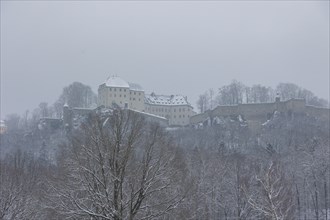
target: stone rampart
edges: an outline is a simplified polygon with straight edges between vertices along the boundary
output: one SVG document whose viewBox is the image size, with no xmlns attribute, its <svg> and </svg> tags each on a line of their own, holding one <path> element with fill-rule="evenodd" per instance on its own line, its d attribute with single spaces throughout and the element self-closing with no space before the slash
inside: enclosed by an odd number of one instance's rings
<svg viewBox="0 0 330 220">
<path fill-rule="evenodd" d="M 289 111 L 293 112 L 294 113 L 304 113 L 305 111 L 305 105 L 306 107 L 305 100 L 303 99 L 292 99 L 288 100 L 284 102 L 286 106 L 286 110 Z"/>
<path fill-rule="evenodd" d="M 238 115 L 239 113 L 238 109 L 238 105 L 231 105 L 227 106 L 219 106 L 217 107 L 213 110 L 212 110 L 210 115 L 213 117 L 220 116 L 226 117 L 229 116 Z"/>
<path fill-rule="evenodd" d="M 196 125 L 203 122 L 209 118 L 209 116 L 208 112 L 204 112 L 206 113 L 197 114 L 190 117 L 190 124 L 192 125 Z"/>
<path fill-rule="evenodd" d="M 270 114 L 271 114 L 276 110 L 276 106 L 275 103 L 255 103 L 253 104 L 239 104 L 238 106 L 238 110 L 239 114 L 243 116 L 244 118 L 248 120 L 259 121 L 265 121 L 268 119 L 269 115 Z"/>
<path fill-rule="evenodd" d="M 312 106 L 306 106 L 305 109 L 307 115 L 318 118 L 325 120 L 329 120 L 330 116 L 330 109 L 328 108 L 324 108 Z"/>
<path fill-rule="evenodd" d="M 286 114 L 290 116 L 293 114 L 304 114 L 323 119 L 329 120 L 330 116 L 330 108 L 321 108 L 313 106 L 306 106 L 305 99 L 291 99 L 286 101 L 280 101 L 278 100 L 272 103 L 254 103 L 233 105 L 223 106 L 219 106 L 212 110 L 207 111 L 207 112 L 195 115 L 190 118 L 190 124 L 194 125 L 205 122 L 206 120 L 211 119 L 217 117 L 223 117 L 236 116 L 240 115 L 246 120 L 255 125 L 259 123 L 260 125 L 272 116 L 275 111 L 281 112 Z M 252 127 L 258 127 L 257 125 Z"/>
</svg>

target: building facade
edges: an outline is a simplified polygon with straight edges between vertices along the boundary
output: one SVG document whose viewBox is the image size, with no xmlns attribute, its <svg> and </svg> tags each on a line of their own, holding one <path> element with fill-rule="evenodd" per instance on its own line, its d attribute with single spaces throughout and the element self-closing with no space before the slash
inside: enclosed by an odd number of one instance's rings
<svg viewBox="0 0 330 220">
<path fill-rule="evenodd" d="M 176 126 L 184 126 L 189 125 L 189 119 L 193 114 L 193 110 L 192 106 L 188 103 L 187 98 L 181 95 L 157 95 L 153 93 L 145 96 L 145 111 L 151 114 L 159 115 L 159 116 L 167 118 L 169 121 L 169 125 Z"/>
<path fill-rule="evenodd" d="M 117 107 L 129 109 L 147 113 L 158 116 L 168 119 L 170 126 L 184 126 L 189 125 L 189 118 L 194 114 L 192 106 L 187 102 L 187 97 L 180 95 L 157 95 L 153 93 L 149 95 L 146 95 L 143 89 L 140 85 L 134 83 L 130 83 L 116 76 L 111 76 L 104 83 L 99 86 L 98 93 L 98 105 L 101 106 L 102 105 L 106 107 Z"/>
<path fill-rule="evenodd" d="M 100 106 L 102 105 L 106 107 L 113 107 L 117 106 L 121 108 L 131 109 L 139 111 L 144 111 L 144 91 L 140 85 L 133 83 L 129 83 L 120 78 L 116 76 L 110 76 L 104 83 L 99 86 L 98 93 L 98 105 Z"/>
</svg>

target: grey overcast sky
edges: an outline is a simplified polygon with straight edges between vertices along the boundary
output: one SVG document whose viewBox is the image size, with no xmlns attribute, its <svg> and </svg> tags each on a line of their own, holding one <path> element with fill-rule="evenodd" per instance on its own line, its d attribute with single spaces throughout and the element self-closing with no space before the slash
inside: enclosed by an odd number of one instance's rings
<svg viewBox="0 0 330 220">
<path fill-rule="evenodd" d="M 190 102 L 195 105 L 198 95 L 210 88 L 218 88 L 236 79 L 248 85 L 261 84 L 274 87 L 280 82 L 292 82 L 312 91 L 318 96 L 329 100 L 329 1 L 151 1 L 43 1 L 1 1 L 1 118 L 10 113 L 22 113 L 28 109 L 33 110 L 42 100 L 52 104 L 62 92 L 62 88 L 75 81 L 89 84 L 96 93 L 98 85 L 105 81 L 107 76 L 115 74 L 128 81 L 139 83 L 148 93 L 153 91 L 159 94 L 180 94 L 187 95 Z"/>
</svg>

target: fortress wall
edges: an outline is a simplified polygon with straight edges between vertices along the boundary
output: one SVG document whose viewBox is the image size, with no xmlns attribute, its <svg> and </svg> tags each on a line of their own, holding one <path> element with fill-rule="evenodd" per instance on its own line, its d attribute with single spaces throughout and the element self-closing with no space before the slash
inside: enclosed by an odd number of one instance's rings
<svg viewBox="0 0 330 220">
<path fill-rule="evenodd" d="M 159 125 L 166 127 L 169 125 L 169 120 L 166 118 L 156 115 L 135 110 L 131 109 L 126 109 L 130 112 L 131 112 L 135 114 L 142 115 L 145 119 L 146 121 L 151 122 L 159 123 Z"/>
<path fill-rule="evenodd" d="M 189 120 L 190 120 L 190 124 L 193 125 L 200 123 L 206 120 L 209 116 L 207 112 L 199 114 L 198 114 L 191 116 Z"/>
<path fill-rule="evenodd" d="M 214 110 L 192 116 L 190 119 L 190 124 L 197 124 L 204 121 L 209 117 L 214 117 L 218 116 L 222 117 L 231 116 L 236 115 L 234 116 L 242 115 L 244 119 L 248 121 L 249 127 L 256 130 L 260 129 L 261 124 L 268 120 L 270 115 L 274 113 L 274 111 L 284 112 L 289 114 L 293 113 L 298 114 L 305 114 L 319 118 L 330 120 L 330 109 L 326 108 L 322 108 L 311 106 L 306 106 L 304 99 L 290 99 L 292 100 L 273 102 L 275 103 L 259 103 L 243 104 L 228 106 L 217 106 Z"/>
<path fill-rule="evenodd" d="M 234 105 L 230 106 L 219 106 L 215 108 L 212 112 L 212 117 L 218 116 L 222 116 L 224 117 L 234 115 L 238 115 L 238 107 L 237 105 Z"/>
<path fill-rule="evenodd" d="M 281 112 L 287 112 L 287 107 L 285 102 L 276 102 L 275 105 L 275 110 Z"/>
<path fill-rule="evenodd" d="M 268 114 L 272 114 L 275 110 L 276 108 L 274 103 L 255 103 L 253 104 L 241 104 L 237 107 L 239 107 L 239 114 L 243 115 L 247 120 L 265 121 L 267 120 L 267 116 Z"/>
<path fill-rule="evenodd" d="M 307 115 L 323 119 L 328 120 L 330 120 L 330 109 L 328 108 L 324 108 L 312 106 L 306 106 L 305 109 L 305 111 Z"/>
<path fill-rule="evenodd" d="M 305 107 L 305 100 L 303 99 L 292 99 L 287 101 L 286 100 L 285 104 L 288 111 L 291 110 L 292 112 L 299 113 L 304 113 Z"/>
</svg>

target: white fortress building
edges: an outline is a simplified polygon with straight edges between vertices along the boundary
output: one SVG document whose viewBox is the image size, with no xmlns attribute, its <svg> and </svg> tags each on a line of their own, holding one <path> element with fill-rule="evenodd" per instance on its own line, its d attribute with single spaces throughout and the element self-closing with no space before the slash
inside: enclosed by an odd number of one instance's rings
<svg viewBox="0 0 330 220">
<path fill-rule="evenodd" d="M 123 108 L 130 109 L 155 115 L 168 119 L 169 125 L 172 126 L 184 126 L 189 125 L 190 117 L 194 115 L 193 108 L 187 100 L 187 96 L 177 95 L 157 95 L 153 93 L 147 95 L 141 86 L 137 84 L 127 82 L 119 77 L 115 76 L 111 76 L 104 83 L 99 86 L 98 93 L 98 105 L 101 106 L 102 105 L 106 107 L 118 107 Z"/>
<path fill-rule="evenodd" d="M 104 83 L 99 86 L 98 93 L 98 106 L 103 105 L 106 107 L 112 107 L 117 106 L 121 108 L 131 109 L 139 111 L 145 111 L 144 104 L 144 99 L 145 95 L 144 91 L 140 85 L 136 84 L 127 82 L 120 78 L 116 76 L 112 76 L 107 79 Z"/>
</svg>

